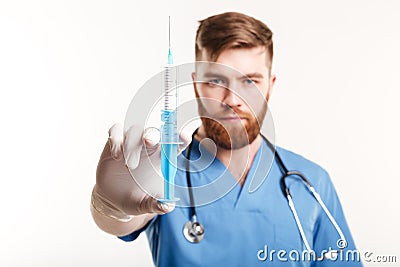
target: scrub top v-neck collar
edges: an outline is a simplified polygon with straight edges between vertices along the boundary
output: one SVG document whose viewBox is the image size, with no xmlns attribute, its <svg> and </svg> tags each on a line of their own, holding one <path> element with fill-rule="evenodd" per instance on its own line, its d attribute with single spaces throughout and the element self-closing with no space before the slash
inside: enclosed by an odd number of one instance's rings
<svg viewBox="0 0 400 267">
<path fill-rule="evenodd" d="M 191 164 L 190 169 L 191 171 L 196 170 L 196 165 L 203 165 L 200 156 L 207 160 L 213 159 L 207 168 L 203 171 L 201 175 L 196 175 L 196 172 L 191 174 L 191 181 L 193 186 L 198 186 L 214 182 L 217 179 L 230 179 L 228 181 L 230 188 L 229 190 L 223 198 L 226 201 L 230 203 L 230 205 L 233 209 L 237 209 L 244 205 L 249 199 L 254 192 L 250 192 L 249 185 L 256 175 L 259 175 L 259 169 L 266 169 L 261 167 L 267 162 L 264 158 L 267 153 L 265 152 L 269 149 L 264 140 L 262 142 L 256 153 L 248 173 L 242 186 L 237 181 L 223 163 L 203 146 L 201 144 L 197 139 L 193 138 L 193 142 L 189 160 L 193 161 L 198 160 L 198 162 Z M 265 182 L 264 180 L 267 175 L 265 171 L 263 179 L 257 179 L 261 182 Z M 222 174 L 225 177 L 221 177 Z"/>
</svg>

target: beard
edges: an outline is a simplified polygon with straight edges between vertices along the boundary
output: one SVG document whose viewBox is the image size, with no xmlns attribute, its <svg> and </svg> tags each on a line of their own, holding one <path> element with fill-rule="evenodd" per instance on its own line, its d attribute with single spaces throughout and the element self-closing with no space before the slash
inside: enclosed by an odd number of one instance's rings
<svg viewBox="0 0 400 267">
<path fill-rule="evenodd" d="M 242 112 L 233 108 L 226 106 L 222 112 L 218 114 L 209 115 L 200 99 L 198 102 L 199 112 L 206 133 L 206 137 L 214 141 L 217 146 L 226 149 L 239 149 L 252 143 L 260 133 L 261 127 L 267 111 L 267 101 L 264 102 L 261 111 L 257 114 Z M 226 123 L 222 120 L 218 120 L 223 117 L 232 116 L 238 118 L 244 118 L 239 121 L 231 123 Z"/>
</svg>

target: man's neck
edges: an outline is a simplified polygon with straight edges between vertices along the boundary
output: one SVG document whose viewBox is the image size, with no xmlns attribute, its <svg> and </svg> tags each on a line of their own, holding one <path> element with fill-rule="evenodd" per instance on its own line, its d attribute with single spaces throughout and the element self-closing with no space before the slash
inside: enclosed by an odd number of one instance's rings
<svg viewBox="0 0 400 267">
<path fill-rule="evenodd" d="M 230 149 L 225 149 L 215 145 L 212 141 L 207 142 L 205 139 L 206 135 L 203 127 L 201 126 L 197 132 L 195 136 L 196 140 L 200 141 L 205 140 L 201 143 L 205 148 L 213 154 L 224 164 L 241 186 L 243 186 L 248 173 L 253 162 L 255 156 L 262 143 L 262 138 L 259 134 L 256 139 L 252 143 L 241 148 L 232 150 Z"/>
</svg>

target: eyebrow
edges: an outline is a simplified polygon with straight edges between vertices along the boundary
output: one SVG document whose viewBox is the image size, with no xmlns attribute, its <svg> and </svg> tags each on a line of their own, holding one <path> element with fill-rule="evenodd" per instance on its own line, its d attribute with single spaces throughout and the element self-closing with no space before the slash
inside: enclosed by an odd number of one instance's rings
<svg viewBox="0 0 400 267">
<path fill-rule="evenodd" d="M 255 72 L 254 73 L 250 73 L 243 76 L 242 78 L 258 78 L 263 79 L 264 77 L 261 73 Z"/>
<path fill-rule="evenodd" d="M 255 72 L 254 73 L 250 73 L 245 75 L 241 77 L 242 79 L 247 78 L 258 78 L 263 79 L 264 77 L 261 73 Z M 211 72 L 206 72 L 203 77 L 208 78 L 216 77 L 221 78 L 225 78 L 227 77 L 219 73 Z"/>
<path fill-rule="evenodd" d="M 222 75 L 223 74 L 212 72 L 207 72 L 202 76 L 205 78 L 226 78 L 226 76 Z"/>
</svg>

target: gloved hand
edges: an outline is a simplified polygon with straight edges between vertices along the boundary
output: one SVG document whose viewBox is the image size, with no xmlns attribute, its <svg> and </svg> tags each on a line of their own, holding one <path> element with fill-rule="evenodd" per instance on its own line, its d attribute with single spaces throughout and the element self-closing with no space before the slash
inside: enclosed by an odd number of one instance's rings
<svg viewBox="0 0 400 267">
<path fill-rule="evenodd" d="M 162 198 L 163 194 L 164 182 L 160 168 L 161 147 L 159 143 L 160 135 L 159 131 L 154 128 L 149 128 L 144 131 L 142 127 L 134 126 L 130 127 L 124 136 L 122 125 L 116 123 L 109 131 L 109 139 L 104 149 L 98 164 L 96 178 L 96 185 L 93 190 L 92 195 L 92 204 L 95 209 L 106 216 L 122 221 L 128 221 L 135 215 L 139 215 L 147 213 L 154 213 L 163 214 L 173 210 L 174 205 L 158 202 L 156 198 Z M 178 154 L 191 142 L 191 139 L 181 133 L 180 138 L 183 144 L 179 145 Z"/>
</svg>

